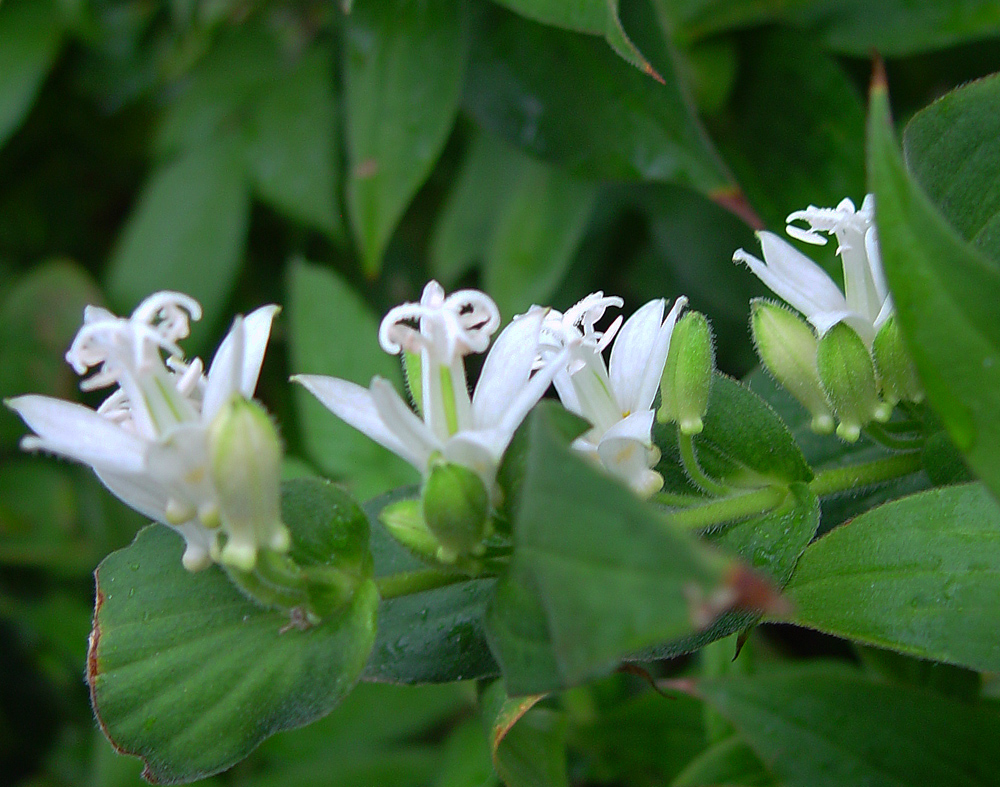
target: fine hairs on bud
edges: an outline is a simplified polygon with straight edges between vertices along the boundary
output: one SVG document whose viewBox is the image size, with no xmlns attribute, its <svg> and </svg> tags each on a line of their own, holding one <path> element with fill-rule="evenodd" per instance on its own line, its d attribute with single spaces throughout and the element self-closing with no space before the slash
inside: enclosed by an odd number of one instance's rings
<svg viewBox="0 0 1000 787">
<path fill-rule="evenodd" d="M 701 312 L 689 311 L 676 323 L 672 334 L 667 358 L 661 380 L 661 404 L 656 417 L 661 423 L 676 422 L 682 434 L 691 435 L 700 433 L 703 428 L 703 419 L 707 411 L 715 363 L 714 336 L 707 318 Z"/>
<path fill-rule="evenodd" d="M 838 435 L 847 442 L 855 442 L 860 437 L 861 429 L 872 420 L 885 421 L 891 416 L 892 407 L 878 398 L 874 368 L 871 356 L 863 341 L 853 328 L 842 322 L 833 326 L 819 341 L 817 352 L 817 367 L 823 388 L 840 422 L 836 430 Z"/>
</svg>

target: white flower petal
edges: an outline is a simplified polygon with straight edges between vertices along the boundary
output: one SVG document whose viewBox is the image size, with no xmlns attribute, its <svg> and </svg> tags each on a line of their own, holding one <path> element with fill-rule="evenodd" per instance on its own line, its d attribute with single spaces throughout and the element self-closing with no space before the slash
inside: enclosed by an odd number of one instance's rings
<svg viewBox="0 0 1000 787">
<path fill-rule="evenodd" d="M 281 310 L 280 306 L 271 304 L 256 309 L 244 318 L 245 341 L 240 390 L 248 398 L 252 397 L 255 390 L 274 319 Z"/>
<path fill-rule="evenodd" d="M 201 417 L 203 423 L 210 422 L 221 407 L 231 399 L 240 389 L 245 349 L 246 335 L 243 317 L 237 316 L 230 330 L 217 351 L 208 372 L 203 401 Z"/>
<path fill-rule="evenodd" d="M 614 341 L 609 360 L 609 376 L 613 393 L 621 411 L 630 412 L 636 410 L 640 389 L 663 319 L 665 299 L 657 299 L 647 303 L 639 309 L 623 324 Z"/>
<path fill-rule="evenodd" d="M 420 456 L 406 447 L 403 443 L 385 424 L 380 416 L 371 392 L 363 387 L 342 379 L 317 375 L 295 375 L 290 380 L 301 384 L 321 402 L 325 407 L 342 420 L 384 447 L 421 469 Z"/>
<path fill-rule="evenodd" d="M 538 403 L 549 387 L 558 373 L 564 369 L 569 353 L 567 349 L 563 349 L 560 353 L 546 362 L 542 368 L 536 371 L 526 384 L 522 386 L 504 413 L 498 427 L 502 433 L 506 434 L 508 442 L 520 424 L 534 405 Z M 481 424 L 482 427 L 488 427 L 488 424 Z"/>
<path fill-rule="evenodd" d="M 444 444 L 443 456 L 450 462 L 461 465 L 472 470 L 479 475 L 488 490 L 492 489 L 500 460 L 511 436 L 497 429 L 472 432 L 464 432 L 457 434 Z"/>
<path fill-rule="evenodd" d="M 647 410 L 651 407 L 660 383 L 668 353 L 673 329 L 682 311 L 687 303 L 687 298 L 683 296 L 677 298 L 669 313 L 657 332 L 645 371 L 630 411 L 635 412 Z"/>
<path fill-rule="evenodd" d="M 647 496 L 657 491 L 663 485 L 662 477 L 650 469 L 648 464 L 649 448 L 638 441 L 627 437 L 613 437 L 602 439 L 597 449 L 603 465 L 611 474 L 619 478 L 640 495 Z"/>
<path fill-rule="evenodd" d="M 90 409 L 75 403 L 38 395 L 25 395 L 6 400 L 7 406 L 16 411 L 38 437 L 25 437 L 22 446 L 31 449 L 40 449 L 102 469 L 128 473 L 142 472 L 146 442 L 142 438 Z"/>
<path fill-rule="evenodd" d="M 165 511 L 169 497 L 168 490 L 145 473 L 122 473 L 111 471 L 97 471 L 96 475 L 109 491 L 127 505 L 147 517 L 158 522 L 166 523 Z"/>
<path fill-rule="evenodd" d="M 526 384 L 537 356 L 539 335 L 545 312 L 543 308 L 535 307 L 525 314 L 517 317 L 502 331 L 495 341 L 486 358 L 476 386 L 472 401 L 473 422 L 478 427 L 488 427 L 498 425 L 506 411 Z"/>
<path fill-rule="evenodd" d="M 380 420 L 387 430 L 395 436 L 406 452 L 399 454 L 409 461 L 419 470 L 424 471 L 431 455 L 436 451 L 441 451 L 442 445 L 423 421 L 417 417 L 392 386 L 384 378 L 374 377 L 369 390 Z"/>
</svg>

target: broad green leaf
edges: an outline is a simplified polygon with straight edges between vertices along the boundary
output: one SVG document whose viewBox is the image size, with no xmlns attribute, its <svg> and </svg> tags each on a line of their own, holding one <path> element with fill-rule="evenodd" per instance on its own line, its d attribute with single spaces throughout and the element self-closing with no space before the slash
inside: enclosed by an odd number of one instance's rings
<svg viewBox="0 0 1000 787">
<path fill-rule="evenodd" d="M 793 787 L 842 787 L 846 785 L 867 785 L 871 787 L 968 787 L 997 784 L 996 741 L 1000 731 L 1000 715 L 992 706 L 961 703 L 922 690 L 873 682 L 839 665 L 807 664 L 798 666 L 786 665 L 781 672 L 750 677 L 734 677 L 698 683 L 697 693 L 729 720 L 765 764 L 772 768 L 781 783 Z"/>
<path fill-rule="evenodd" d="M 119 751 L 144 758 L 147 778 L 163 782 L 187 781 L 215 773 L 240 760 L 270 734 L 307 723 L 328 713 L 356 683 L 373 642 L 378 594 L 371 579 L 362 582 L 348 607 L 309 629 L 289 628 L 287 615 L 251 603 L 216 566 L 194 575 L 182 569 L 180 560 L 182 541 L 158 524 L 142 531 L 132 545 L 107 557 L 97 571 L 97 602 L 87 670 L 94 706 L 103 729 Z M 312 480 L 286 483 L 282 496 L 283 518 L 293 534 L 292 556 L 304 567 L 323 564 L 340 554 L 353 562 L 367 554 L 367 523 L 362 513 L 344 493 L 330 485 Z"/>
<path fill-rule="evenodd" d="M 667 84 L 660 84 L 622 62 L 600 42 L 582 35 L 545 27 L 498 11 L 485 14 L 471 58 L 463 105 L 481 125 L 529 153 L 565 166 L 570 174 L 586 178 L 639 179 L 681 183 L 709 195 L 732 187 L 724 168 L 701 129 L 672 72 L 663 75 Z"/>
<path fill-rule="evenodd" d="M 441 753 L 426 745 L 399 745 L 378 751 L 342 752 L 336 757 L 325 756 L 321 753 L 310 759 L 292 761 L 267 770 L 251 779 L 240 782 L 248 787 L 286 787 L 293 784 L 297 787 L 329 787 L 332 783 L 339 787 L 408 787 L 429 784 L 441 762 Z"/>
<path fill-rule="evenodd" d="M 489 738 L 494 766 L 506 787 L 565 787 L 569 784 L 566 765 L 566 744 L 567 720 L 563 714 L 546 708 L 533 708 L 545 695 L 510 698 L 504 691 L 504 681 L 498 680 L 487 686 L 480 699 L 483 721 Z"/>
<path fill-rule="evenodd" d="M 434 787 L 488 787 L 500 784 L 492 764 L 491 753 L 481 725 L 473 720 L 468 720 L 457 727 L 451 732 L 444 744 L 444 761 L 441 770 L 434 781 Z"/>
<path fill-rule="evenodd" d="M 744 581 L 757 586 L 759 580 L 735 562 L 707 549 L 670 526 L 668 522 L 619 483 L 602 474 L 562 444 L 546 409 L 536 409 L 530 420 L 531 435 L 514 528 L 515 553 L 507 580 L 513 581 L 522 570 L 535 584 L 538 605 L 545 613 L 561 684 L 570 685 L 606 671 L 630 653 L 693 633 L 708 625 L 699 621 L 745 603 L 738 591 L 722 609 L 709 608 L 714 593 Z M 516 670 L 509 671 L 505 630 L 491 626 L 494 619 L 509 619 L 509 614 L 492 608 L 508 597 L 499 593 L 487 617 L 493 649 L 503 668 L 508 691 L 517 694 L 538 689 L 525 686 Z M 510 644 L 518 658 L 524 651 L 522 643 Z M 523 604 L 522 593 L 531 593 L 523 587 L 512 597 Z"/>
<path fill-rule="evenodd" d="M 850 78 L 838 62 L 824 53 L 815 40 L 796 32 L 778 29 L 745 38 L 737 87 L 720 120 L 713 127 L 716 140 L 753 206 L 771 228 L 783 229 L 786 215 L 809 205 L 834 206 L 847 196 L 859 202 L 864 194 L 864 106 Z"/>
<path fill-rule="evenodd" d="M 931 659 L 989 671 L 1000 669 L 1000 648 L 996 636 L 995 600 L 1000 592 L 1000 509 L 980 485 L 963 485 L 927 491 L 876 508 L 825 535 L 806 550 L 786 591 L 794 609 L 791 619 L 799 624 L 858 641 Z"/>
<path fill-rule="evenodd" d="M 597 774 L 614 774 L 619 784 L 648 786 L 669 784 L 689 760 L 698 754 L 707 745 L 703 721 L 704 704 L 692 698 L 681 696 L 664 696 L 654 691 L 645 691 L 601 711 L 589 722 L 573 729 L 574 749 L 585 751 L 593 763 L 590 768 Z"/>
<path fill-rule="evenodd" d="M 750 3 L 743 0 L 654 0 L 658 10 L 667 20 L 674 34 L 682 44 L 709 37 L 728 30 L 757 25 L 768 20 L 780 19 L 789 9 L 810 3 L 815 0 L 756 0 Z"/>
<path fill-rule="evenodd" d="M 913 117 L 904 130 L 904 151 L 907 165 L 917 181 L 942 214 L 967 241 L 1000 263 L 1000 162 L 1000 75 L 995 75 L 967 85 L 949 93 Z"/>
<path fill-rule="evenodd" d="M 483 261 L 500 209 L 508 202 L 510 192 L 519 179 L 522 168 L 526 166 L 529 159 L 488 133 L 479 132 L 474 137 L 435 226 L 429 249 L 431 274 L 447 288 L 454 284 L 471 268 Z"/>
<path fill-rule="evenodd" d="M 282 74 L 264 89 L 246 123 L 248 163 L 255 188 L 262 199 L 297 221 L 332 235 L 338 230 L 340 219 L 337 198 L 339 167 L 337 143 L 338 133 L 331 57 L 325 50 L 315 47 L 307 52 L 293 70 Z"/>
<path fill-rule="evenodd" d="M 682 772 L 671 782 L 671 787 L 713 787 L 732 784 L 744 787 L 776 787 L 777 783 L 750 747 L 737 735 L 709 746 L 689 762 Z"/>
<path fill-rule="evenodd" d="M 552 25 L 578 32 L 604 36 L 609 44 L 624 60 L 648 74 L 655 74 L 653 68 L 626 34 L 619 16 L 619 0 L 522 0 L 496 0 L 501 4 L 520 14 L 543 24 Z"/>
<path fill-rule="evenodd" d="M 531 161 L 523 167 L 496 219 L 496 223 L 485 256 L 485 289 L 494 298 L 502 314 L 509 317 L 527 310 L 532 304 L 545 302 L 562 279 L 582 238 L 598 195 L 598 185 L 568 177 L 559 169 Z"/>
<path fill-rule="evenodd" d="M 886 680 L 929 690 L 964 701 L 973 702 L 980 696 L 983 681 L 979 672 L 962 667 L 906 655 L 895 651 L 858 644 L 855 648 L 866 671 Z"/>
<path fill-rule="evenodd" d="M 296 373 L 327 375 L 342 378 L 366 387 L 375 375 L 391 380 L 402 392 L 402 377 L 398 359 L 386 354 L 377 343 L 378 323 L 370 308 L 354 290 L 333 271 L 299 261 L 290 265 L 288 282 L 291 364 Z M 303 388 L 296 386 L 295 400 L 305 445 L 310 456 L 325 473 L 347 482 L 359 499 L 366 499 L 396 486 L 416 480 L 416 474 L 406 463 L 333 415 Z"/>
<path fill-rule="evenodd" d="M 883 265 L 896 308 L 896 319 L 931 404 L 973 470 L 996 495 L 1000 495 L 1000 454 L 995 450 L 1000 441 L 1000 324 L 995 307 L 1000 300 L 1000 271 L 995 263 L 964 242 L 930 202 L 905 169 L 889 120 L 888 100 L 884 85 L 873 88 L 869 129 L 869 170 L 876 197 L 878 228 Z"/>
<path fill-rule="evenodd" d="M 809 482 L 814 475 L 784 422 L 766 402 L 740 383 L 724 375 L 715 374 L 703 431 L 693 439 L 700 464 L 709 475 L 733 486 L 761 486 L 772 483 Z M 664 430 L 657 430 L 657 436 L 664 434 Z"/>
<path fill-rule="evenodd" d="M 77 399 L 77 377 L 65 360 L 65 353 L 83 322 L 83 311 L 87 304 L 101 305 L 103 297 L 89 274 L 75 263 L 61 260 L 42 263 L 6 288 L 0 301 L 0 399 L 27 393 L 43 394 L 66 399 Z M 0 408 L 0 443 L 7 447 L 26 432 L 20 418 L 6 408 Z"/>
<path fill-rule="evenodd" d="M 874 50 L 887 57 L 899 57 L 955 45 L 965 41 L 996 36 L 1000 26 L 1000 8 L 991 0 L 822 0 L 801 4 L 799 13 L 791 13 L 791 21 L 814 28 L 827 47 L 839 53 L 867 58 Z"/>
<path fill-rule="evenodd" d="M 62 18 L 54 0 L 7 0 L 0 9 L 0 79 L 0 148 L 19 126 L 28 112 L 42 83 L 55 61 L 63 36 Z"/>
<path fill-rule="evenodd" d="M 346 21 L 345 52 L 346 129 L 348 154 L 347 197 L 354 232 L 367 276 L 378 274 L 386 246 L 405 209 L 433 167 L 453 125 L 458 110 L 467 49 L 464 5 L 455 0 L 420 3 L 404 0 L 356 0 Z"/>
<path fill-rule="evenodd" d="M 445 587 L 380 601 L 379 624 L 376 641 L 362 677 L 367 680 L 401 683 L 439 683 L 495 676 L 499 671 L 486 642 L 483 618 L 495 584 L 491 578 L 469 580 Z M 425 569 L 427 565 L 414 556 L 392 537 L 378 519 L 379 513 L 386 505 L 416 494 L 416 489 L 411 488 L 392 492 L 370 501 L 365 507 L 371 524 L 371 548 L 375 564 L 375 577 L 381 577 Z"/>
<path fill-rule="evenodd" d="M 251 23 L 231 26 L 222 34 L 203 59 L 177 86 L 177 95 L 168 103 L 154 139 L 154 149 L 160 156 L 195 150 L 220 137 L 225 136 L 245 122 L 252 111 L 253 101 L 278 73 L 281 67 L 281 52 L 275 36 L 263 26 Z"/>
<path fill-rule="evenodd" d="M 201 303 L 204 314 L 201 325 L 194 326 L 187 350 L 193 354 L 209 333 L 219 328 L 226 319 L 225 310 L 240 268 L 249 218 L 250 198 L 240 147 L 234 139 L 230 138 L 183 155 L 159 168 L 147 182 L 118 240 L 107 275 L 107 289 L 112 303 L 124 313 L 131 311 L 142 299 L 159 290 L 175 290 L 189 294 Z"/>
</svg>

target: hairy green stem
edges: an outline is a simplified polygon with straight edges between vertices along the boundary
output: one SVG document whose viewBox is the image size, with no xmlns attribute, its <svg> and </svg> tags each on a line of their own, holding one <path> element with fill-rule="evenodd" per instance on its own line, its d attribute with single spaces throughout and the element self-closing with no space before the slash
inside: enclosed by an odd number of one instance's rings
<svg viewBox="0 0 1000 787">
<path fill-rule="evenodd" d="M 673 512 L 668 515 L 671 522 L 685 529 L 704 530 L 771 511 L 783 502 L 787 494 L 787 488 L 779 486 L 771 486 L 719 499 L 700 505 Z M 809 484 L 810 489 L 820 497 L 880 483 L 909 475 L 921 469 L 920 454 L 908 453 L 870 462 L 821 472 Z"/>
<path fill-rule="evenodd" d="M 710 477 L 703 471 L 698 462 L 694 447 L 693 436 L 682 432 L 678 429 L 678 439 L 681 457 L 684 469 L 695 484 L 711 494 L 718 496 L 724 496 L 731 495 L 732 489 Z"/>
<path fill-rule="evenodd" d="M 385 600 L 418 593 L 447 586 L 474 578 L 466 574 L 451 572 L 446 572 L 430 568 L 386 576 L 376 579 L 376 586 L 382 599 Z"/>
</svg>

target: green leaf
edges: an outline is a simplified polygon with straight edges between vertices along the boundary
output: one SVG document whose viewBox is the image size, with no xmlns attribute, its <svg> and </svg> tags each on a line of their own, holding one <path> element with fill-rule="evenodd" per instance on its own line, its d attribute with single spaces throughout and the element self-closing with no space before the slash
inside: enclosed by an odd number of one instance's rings
<svg viewBox="0 0 1000 787">
<path fill-rule="evenodd" d="M 111 301 L 124 312 L 131 311 L 142 299 L 159 290 L 175 290 L 189 294 L 201 303 L 204 312 L 202 324 L 194 326 L 188 348 L 192 352 L 223 322 L 225 310 L 240 268 L 249 218 L 250 198 L 240 147 L 232 138 L 186 154 L 161 167 L 147 182 L 116 246 L 107 275 L 107 288 Z"/>
<path fill-rule="evenodd" d="M 50 0 L 7 0 L 0 9 L 0 70 L 0 148 L 18 128 L 30 109 L 43 81 L 55 62 L 63 37 L 62 21 L 55 3 Z"/>
<path fill-rule="evenodd" d="M 847 195 L 859 201 L 864 193 L 864 107 L 853 82 L 840 64 L 822 51 L 814 38 L 808 38 L 795 31 L 778 29 L 746 38 L 736 90 L 721 120 L 714 125 L 715 138 L 753 206 L 770 227 L 783 228 L 787 214 L 810 205 L 835 206 Z"/>
<path fill-rule="evenodd" d="M 905 170 L 889 121 L 888 99 L 884 86 L 873 89 L 869 127 L 869 170 L 876 197 L 879 237 L 883 264 L 896 309 L 896 319 L 926 392 L 927 398 L 973 470 L 996 495 L 1000 495 L 1000 454 L 995 450 L 1000 441 L 1000 322 L 996 318 L 996 305 L 1000 300 L 1000 272 L 996 264 L 960 239 Z"/>
<path fill-rule="evenodd" d="M 855 0 L 823 0 L 819 2 L 801 3 L 801 11 L 790 14 L 793 23 L 814 27 L 828 48 L 842 54 L 865 58 L 875 51 L 886 57 L 899 57 L 951 46 L 966 41 L 995 36 L 1000 22 L 1000 8 L 991 0 Z"/>
<path fill-rule="evenodd" d="M 499 671 L 486 642 L 483 618 L 495 584 L 493 579 L 475 579 L 444 587 L 381 601 L 379 608 L 379 625 L 376 641 L 362 677 L 366 680 L 402 683 L 438 683 L 495 676 Z M 379 520 L 379 512 L 387 505 L 416 494 L 416 489 L 410 488 L 394 491 L 371 501 L 365 506 L 371 525 L 371 549 L 375 564 L 375 577 L 381 577 L 425 569 L 427 565 L 414 556 L 392 537 Z"/>
<path fill-rule="evenodd" d="M 539 408 L 529 418 L 530 439 L 514 530 L 515 554 L 506 580 L 513 583 L 521 575 L 531 580 L 538 595 L 531 601 L 531 586 L 524 585 L 497 595 L 486 618 L 492 647 L 504 671 L 507 690 L 517 695 L 542 688 L 517 671 L 526 647 L 510 636 L 510 619 L 525 609 L 525 598 L 544 613 L 559 681 L 545 687 L 551 689 L 576 683 L 606 671 L 632 652 L 697 632 L 700 618 L 714 616 L 744 601 L 740 598 L 720 609 L 709 609 L 714 592 L 744 580 L 754 585 L 758 580 L 736 564 L 678 532 L 623 486 L 599 472 L 564 445 L 546 408 Z M 517 611 L 504 610 L 501 606 L 513 598 Z"/>
<path fill-rule="evenodd" d="M 339 230 L 340 210 L 337 204 L 338 176 L 336 101 L 333 86 L 333 65 L 327 51 L 315 46 L 305 54 L 293 70 L 280 76 L 267 86 L 254 106 L 246 123 L 247 151 L 250 172 L 257 192 L 262 199 L 295 220 L 333 235 Z"/>
<path fill-rule="evenodd" d="M 995 634 L 995 600 L 1000 592 L 1000 508 L 979 485 L 962 485 L 923 492 L 876 508 L 829 533 L 806 550 L 786 591 L 794 609 L 792 621 L 821 631 L 926 658 L 992 671 L 1000 669 L 1000 651 Z"/>
<path fill-rule="evenodd" d="M 766 402 L 740 383 L 721 374 L 715 374 L 703 431 L 693 438 L 700 464 L 709 475 L 733 486 L 761 486 L 772 483 L 809 482 L 814 475 L 787 427 L 778 415 Z"/>
<path fill-rule="evenodd" d="M 671 787 L 713 787 L 724 784 L 735 784 L 744 787 L 777 787 L 777 783 L 748 745 L 739 736 L 734 736 L 712 745 L 702 751 L 697 757 L 693 758 L 671 784 Z"/>
<path fill-rule="evenodd" d="M 69 261 L 57 260 L 39 265 L 6 288 L 0 303 L 0 400 L 20 394 L 35 393 L 66 399 L 77 399 L 77 377 L 65 360 L 64 354 L 83 323 L 84 308 L 89 304 L 100 305 L 104 299 L 94 281 L 84 269 Z M 6 408 L 0 408 L 0 444 L 10 445 L 26 431 L 20 418 Z"/>
<path fill-rule="evenodd" d="M 786 667 L 779 673 L 750 677 L 734 677 L 699 683 L 697 693 L 724 715 L 782 782 L 790 787 L 838 787 L 863 784 L 872 787 L 949 787 L 997 784 L 996 741 L 1000 731 L 1000 716 L 991 706 L 962 703 L 920 690 L 870 681 L 838 665 L 810 664 Z"/>
<path fill-rule="evenodd" d="M 968 84 L 947 94 L 913 117 L 904 129 L 904 152 L 908 167 L 927 195 L 953 227 L 971 244 L 1000 263 L 1000 180 L 996 177 L 1000 168 L 1000 114 L 996 111 L 1000 97 L 1000 74 Z"/>
<path fill-rule="evenodd" d="M 567 167 L 569 174 L 592 179 L 639 179 L 681 183 L 708 194 L 730 189 L 731 182 L 680 89 L 674 73 L 663 74 L 667 84 L 659 84 L 624 63 L 598 41 L 576 34 L 548 28 L 499 12 L 485 14 L 472 52 L 463 105 L 481 125 L 531 154 Z"/>
<path fill-rule="evenodd" d="M 492 764 L 491 753 L 482 729 L 482 725 L 473 720 L 469 720 L 455 728 L 444 743 L 444 763 L 434 782 L 434 787 L 488 787 L 499 784 Z"/>
<path fill-rule="evenodd" d="M 345 22 L 345 77 L 348 157 L 347 198 L 355 237 L 361 252 L 364 270 L 369 277 L 379 273 L 385 248 L 401 216 L 437 160 L 455 120 L 458 109 L 467 50 L 464 5 L 455 0 L 441 0 L 431 3 L 416 3 L 405 0 L 357 0 Z"/>
<path fill-rule="evenodd" d="M 386 378 L 402 389 L 402 377 L 398 359 L 386 354 L 377 343 L 378 323 L 368 304 L 332 270 L 298 261 L 290 265 L 288 282 L 291 364 L 296 373 L 326 375 L 342 378 L 366 387 L 375 375 Z M 416 481 L 415 471 L 402 460 L 332 414 L 304 389 L 296 385 L 295 400 L 301 429 L 309 455 L 324 472 L 347 482 L 358 499 L 365 499 L 399 485 Z"/>
<path fill-rule="evenodd" d="M 533 708 L 545 695 L 509 698 L 504 689 L 504 681 L 498 680 L 487 686 L 480 699 L 483 721 L 489 737 L 494 767 L 507 787 L 565 787 L 569 784 L 566 766 L 566 744 L 567 720 L 563 714 L 544 708 Z"/>
<path fill-rule="evenodd" d="M 431 274 L 447 288 L 456 283 L 471 268 L 483 260 L 500 210 L 507 203 L 511 191 L 519 179 L 521 171 L 528 159 L 490 134 L 479 132 L 473 139 L 435 225 L 429 248 Z"/>
<path fill-rule="evenodd" d="M 94 706 L 103 729 L 119 751 L 144 758 L 147 778 L 163 782 L 188 781 L 221 771 L 246 756 L 261 740 L 278 731 L 300 726 L 328 713 L 356 683 L 374 639 L 378 595 L 372 580 L 363 581 L 349 606 L 310 629 L 289 628 L 287 615 L 259 607 L 243 596 L 217 567 L 193 575 L 181 568 L 181 541 L 165 527 L 153 526 L 142 531 L 132 545 L 107 557 L 97 571 L 97 603 L 87 671 Z M 292 556 L 303 566 L 323 565 L 332 547 L 349 558 L 366 552 L 367 526 L 363 514 L 341 490 L 318 481 L 297 481 L 283 486 L 283 518 L 293 534 Z"/>
<path fill-rule="evenodd" d="M 526 311 L 534 303 L 546 302 L 562 279 L 581 241 L 598 194 L 598 185 L 568 177 L 559 169 L 530 161 L 521 168 L 520 176 L 500 209 L 486 253 L 484 274 L 485 288 L 495 300 L 501 313 L 508 316 Z"/>
</svg>

